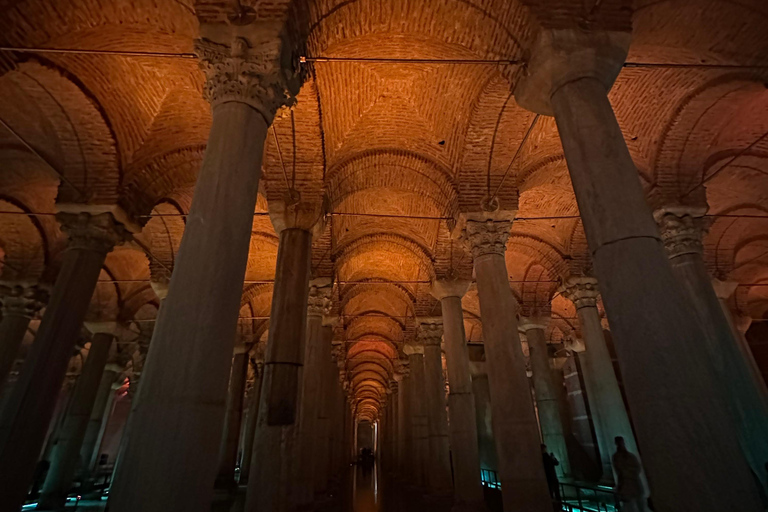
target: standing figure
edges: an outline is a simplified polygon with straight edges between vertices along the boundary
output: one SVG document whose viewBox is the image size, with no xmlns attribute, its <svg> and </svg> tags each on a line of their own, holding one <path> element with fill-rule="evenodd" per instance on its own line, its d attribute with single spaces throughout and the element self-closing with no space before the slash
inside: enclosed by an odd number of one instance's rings
<svg viewBox="0 0 768 512">
<path fill-rule="evenodd" d="M 556 470 L 556 466 L 559 466 L 559 462 L 553 453 L 548 453 L 546 445 L 542 444 L 541 447 L 543 464 L 550 494 L 555 504 L 555 510 L 560 510 L 561 499 L 558 479 Z"/>
<path fill-rule="evenodd" d="M 628 451 L 625 445 L 625 441 L 623 437 L 617 435 L 615 442 L 617 449 L 612 459 L 613 467 L 617 477 L 617 494 L 622 504 L 622 512 L 646 512 L 646 492 L 642 476 L 642 466 L 637 456 Z"/>
</svg>

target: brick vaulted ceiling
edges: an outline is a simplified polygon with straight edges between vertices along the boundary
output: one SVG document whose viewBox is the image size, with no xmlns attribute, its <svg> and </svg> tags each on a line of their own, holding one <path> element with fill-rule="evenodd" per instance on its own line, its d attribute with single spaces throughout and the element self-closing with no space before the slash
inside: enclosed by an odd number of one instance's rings
<svg viewBox="0 0 768 512">
<path fill-rule="evenodd" d="M 336 339 L 346 341 L 348 380 L 371 418 L 376 413 L 403 343 L 414 337 L 416 317 L 440 314 L 440 306 L 429 294 L 427 282 L 450 271 L 471 278 L 471 258 L 450 231 L 461 212 L 478 210 L 482 199 L 496 190 L 503 208 L 519 198 L 519 212 L 509 240 L 506 261 L 513 289 L 525 313 L 552 305 L 551 341 L 578 329 L 572 305 L 556 293 L 559 278 L 588 271 L 588 252 L 555 123 L 551 118 L 538 119 L 517 105 L 511 91 L 523 67 L 515 64 L 351 62 L 305 62 L 307 77 L 294 108 L 279 113 L 268 136 L 241 311 L 241 336 L 253 343 L 265 338 L 278 240 L 267 215 L 268 204 L 293 185 L 307 201 L 325 201 L 330 215 L 324 233 L 314 241 L 313 272 L 335 278 Z M 193 0 L 4 0 L 0 36 L 4 47 L 83 49 L 179 54 L 165 57 L 0 51 L 0 117 L 15 133 L 0 127 L 0 279 L 52 281 L 64 242 L 53 216 L 56 201 L 120 205 L 143 227 L 138 242 L 110 253 L 90 313 L 133 322 L 145 333 L 158 307 L 149 281 L 168 279 L 179 244 L 212 117 L 201 95 L 203 78 L 195 60 L 187 57 L 198 29 Z M 634 34 L 628 62 L 700 66 L 627 66 L 609 95 L 652 205 L 708 203 L 712 223 L 705 241 L 706 260 L 715 276 L 740 282 L 734 306 L 757 320 L 768 317 L 768 219 L 768 184 L 768 70 L 768 41 L 763 28 L 768 22 L 768 5 L 762 0 L 543 0 L 306 0 L 296 9 L 306 57 L 523 61 L 540 27 L 582 24 L 629 30 Z M 471 288 L 464 300 L 466 332 L 471 341 L 482 341 L 477 295 Z M 242 0 L 242 4 L 283 14 L 279 1 Z"/>
</svg>

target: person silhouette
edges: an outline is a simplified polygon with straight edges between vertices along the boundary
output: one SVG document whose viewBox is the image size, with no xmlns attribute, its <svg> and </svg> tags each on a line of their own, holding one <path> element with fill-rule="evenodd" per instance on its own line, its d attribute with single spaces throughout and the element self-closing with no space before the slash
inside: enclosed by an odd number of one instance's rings
<svg viewBox="0 0 768 512">
<path fill-rule="evenodd" d="M 627 450 L 624 438 L 621 436 L 616 436 L 615 441 L 617 449 L 612 459 L 613 467 L 617 477 L 617 494 L 622 504 L 622 512 L 646 512 L 646 493 L 642 475 L 642 466 L 638 457 Z"/>
</svg>

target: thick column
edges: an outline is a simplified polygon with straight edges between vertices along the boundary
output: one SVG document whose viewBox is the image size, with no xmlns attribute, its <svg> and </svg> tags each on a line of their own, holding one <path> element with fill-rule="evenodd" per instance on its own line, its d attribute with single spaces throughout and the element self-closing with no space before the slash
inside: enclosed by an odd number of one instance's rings
<svg viewBox="0 0 768 512">
<path fill-rule="evenodd" d="M 305 342 L 307 327 L 307 306 L 308 302 L 312 235 L 308 229 L 290 228 L 281 230 L 264 373 L 263 386 L 253 454 L 251 474 L 248 487 L 246 508 L 248 512 L 267 510 L 276 512 L 286 510 L 292 501 L 291 486 L 296 476 L 297 463 L 296 442 L 300 405 Z"/>
<path fill-rule="evenodd" d="M 516 317 L 518 306 L 509 286 L 509 279 L 504 256 L 512 222 L 511 212 L 499 212 L 473 214 L 467 220 L 465 235 L 473 255 L 480 307 L 492 410 L 492 422 L 498 460 L 498 473 L 502 488 L 504 511 L 544 511 L 552 508 L 541 456 L 539 431 L 527 377 Z"/>
<path fill-rule="evenodd" d="M 760 510 L 756 486 L 735 434 L 736 430 L 709 358 L 702 346 L 705 335 L 689 299 L 673 273 L 645 198 L 639 178 L 606 94 L 625 61 L 630 38 L 628 33 L 569 30 L 542 30 L 534 46 L 528 70 L 515 91 L 518 104 L 544 114 L 554 114 L 609 321 L 616 340 L 616 350 L 655 504 L 660 510 L 739 511 Z"/>
<path fill-rule="evenodd" d="M 472 362 L 471 366 L 472 376 L 472 391 L 475 398 L 475 418 L 477 426 L 478 435 L 477 437 L 478 449 L 481 470 L 487 470 L 498 471 L 498 463 L 496 455 L 495 441 L 492 428 L 492 419 L 490 395 L 490 386 L 487 372 L 485 372 L 485 363 Z"/>
<path fill-rule="evenodd" d="M 521 328 L 525 333 L 528 343 L 539 420 L 542 438 L 549 452 L 554 453 L 559 462 L 558 471 L 562 476 L 570 476 L 570 466 L 564 432 L 564 424 L 560 412 L 560 405 L 552 368 L 551 369 L 545 331 L 549 318 L 539 317 L 535 318 L 521 318 Z"/>
<path fill-rule="evenodd" d="M 578 355 L 598 444 L 604 480 L 613 481 L 612 456 L 616 449 L 614 440 L 616 436 L 624 437 L 627 449 L 637 455 L 638 451 L 634 435 L 607 346 L 597 305 L 598 290 L 596 279 L 589 277 L 573 277 L 567 279 L 561 289 L 562 294 L 575 304 L 585 348 Z"/>
<path fill-rule="evenodd" d="M 315 471 L 321 445 L 318 444 L 319 415 L 321 408 L 319 401 L 323 398 L 322 389 L 325 357 L 330 357 L 330 339 L 327 347 L 324 342 L 323 317 L 330 313 L 332 286 L 331 278 L 320 278 L 310 281 L 307 314 L 307 336 L 305 350 L 300 406 L 300 418 L 298 430 L 297 463 L 297 479 L 292 493 L 294 502 L 299 509 L 311 508 L 314 498 Z"/>
<path fill-rule="evenodd" d="M 254 381 L 247 394 L 248 398 L 248 407 L 244 432 L 244 437 L 239 479 L 239 484 L 244 484 L 249 482 L 252 459 L 252 454 L 260 401 L 263 373 L 263 362 L 256 362 L 251 359 L 249 363 L 253 366 Z"/>
<path fill-rule="evenodd" d="M 443 334 L 446 355 L 447 373 L 449 383 L 448 412 L 450 420 L 449 427 L 449 434 L 454 472 L 454 510 L 459 511 L 482 510 L 484 500 L 481 479 L 475 405 L 465 333 L 461 298 L 467 291 L 470 282 L 457 280 L 438 280 L 432 284 L 432 294 L 441 302 L 444 333 Z"/>
<path fill-rule="evenodd" d="M 741 346 L 741 336 L 736 336 L 716 294 L 703 257 L 704 208 L 692 208 L 678 207 L 659 210 L 654 213 L 675 275 L 688 293 L 705 334 L 703 346 L 715 371 L 718 385 L 722 387 L 738 428 L 739 440 L 755 475 L 765 475 L 765 465 L 768 460 L 768 402 L 762 382 L 755 379 L 753 366 Z"/>
<path fill-rule="evenodd" d="M 27 286 L 10 283 L 6 285 L 0 285 L 0 302 L 2 302 L 2 321 L 0 321 L 0 390 L 2 390 L 15 361 L 31 320 L 43 306 L 48 294 L 38 286 Z"/>
<path fill-rule="evenodd" d="M 81 479 L 86 480 L 90 475 L 98 458 L 99 445 L 106 427 L 115 392 L 113 388 L 118 375 L 122 372 L 123 366 L 113 363 L 108 363 L 105 367 L 94 402 L 80 451 L 81 471 Z"/>
<path fill-rule="evenodd" d="M 442 318 L 419 318 L 420 323 L 417 335 L 419 343 L 424 346 L 424 359 L 426 410 L 428 421 L 429 445 L 428 459 L 426 467 L 428 487 L 431 493 L 442 494 L 450 493 L 452 489 L 452 482 L 448 428 L 448 421 L 446 409 L 445 383 L 442 368 L 442 356 L 441 345 L 443 333 Z"/>
<path fill-rule="evenodd" d="M 80 460 L 80 451 L 105 368 L 114 336 L 110 330 L 106 332 L 96 332 L 91 339 L 90 348 L 81 373 L 76 383 L 72 399 L 58 437 L 58 441 L 52 453 L 50 467 L 40 497 L 38 508 L 45 509 L 57 509 L 63 506 L 74 479 Z"/>
<path fill-rule="evenodd" d="M 332 456 L 333 436 L 334 436 L 332 420 L 336 386 L 337 369 L 332 357 L 333 345 L 333 323 L 336 319 L 327 317 L 323 319 L 322 336 L 322 345 L 319 351 L 319 367 L 318 371 L 320 378 L 318 389 L 320 396 L 318 401 L 317 422 L 314 445 L 315 456 L 313 460 L 314 468 L 314 489 L 315 495 L 327 493 L 329 480 L 332 476 L 330 463 Z"/>
<path fill-rule="evenodd" d="M 217 469 L 229 375 L 260 175 L 265 137 L 276 111 L 297 88 L 294 74 L 282 66 L 286 44 L 277 35 L 281 27 L 264 26 L 253 38 L 259 43 L 253 52 L 247 39 L 221 35 L 223 28 L 201 25 L 202 36 L 215 33 L 232 44 L 220 45 L 205 39 L 197 41 L 197 51 L 207 80 L 203 91 L 212 104 L 213 118 L 205 157 L 198 175 L 193 200 L 168 291 L 157 322 L 142 378 L 140 395 L 129 422 L 130 436 L 110 494 L 110 512 L 185 510 L 189 512 L 209 510 Z M 258 28 L 238 26 L 241 36 Z"/>
<path fill-rule="evenodd" d="M 405 345 L 404 352 L 408 355 L 410 371 L 409 394 L 409 404 L 410 432 L 411 440 L 409 449 L 411 454 L 411 478 L 414 486 L 426 488 L 427 484 L 427 465 L 429 454 L 429 442 L 428 419 L 425 402 L 426 378 L 425 380 L 423 347 L 418 345 Z"/>
<path fill-rule="evenodd" d="M 224 489 L 233 489 L 237 487 L 235 480 L 235 468 L 237 461 L 240 434 L 243 412 L 243 407 L 248 367 L 248 354 L 245 345 L 240 345 L 235 348 L 235 352 L 232 361 L 225 420 L 224 433 L 221 440 L 219 470 L 216 480 L 216 487 Z"/>
<path fill-rule="evenodd" d="M 64 378 L 89 304 L 106 256 L 115 244 L 126 239 L 127 235 L 123 226 L 117 222 L 111 212 L 96 215 L 60 213 L 58 217 L 69 240 L 63 255 L 62 264 L 45 313 L 32 346 L 0 417 L 0 480 L 9 491 L 4 496 L 4 503 L 10 511 L 20 508 L 30 484 Z"/>
</svg>

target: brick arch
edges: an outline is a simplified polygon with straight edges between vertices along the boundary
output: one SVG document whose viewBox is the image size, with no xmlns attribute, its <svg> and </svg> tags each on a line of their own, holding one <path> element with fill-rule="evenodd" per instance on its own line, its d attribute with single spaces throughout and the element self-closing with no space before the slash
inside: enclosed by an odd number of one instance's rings
<svg viewBox="0 0 768 512">
<path fill-rule="evenodd" d="M 0 279 L 7 281 L 35 281 L 42 277 L 48 262 L 48 244 L 45 232 L 37 217 L 22 214 L 30 211 L 26 206 L 12 198 L 0 194 L 0 210 L 10 212 L 18 212 L 18 215 L 0 215 L 0 247 L 2 254 L 0 261 Z"/>
</svg>

